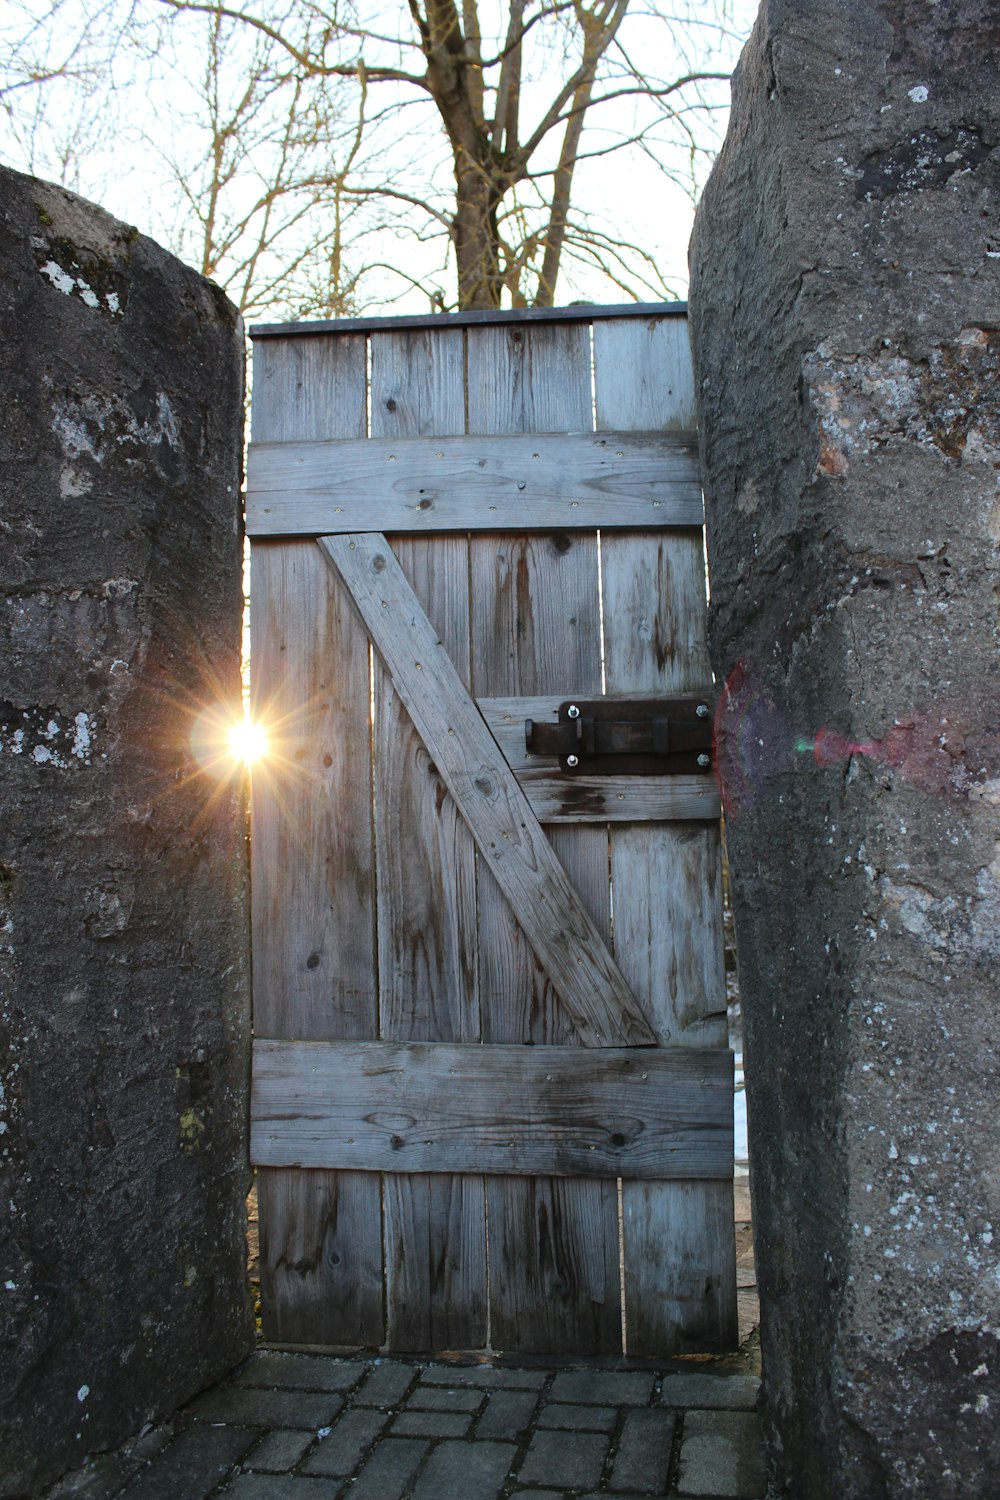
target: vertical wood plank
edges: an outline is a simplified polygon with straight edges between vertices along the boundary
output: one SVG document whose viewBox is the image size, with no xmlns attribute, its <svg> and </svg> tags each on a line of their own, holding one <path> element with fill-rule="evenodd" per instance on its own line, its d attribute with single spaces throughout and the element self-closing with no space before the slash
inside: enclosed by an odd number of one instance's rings
<svg viewBox="0 0 1000 1500">
<path fill-rule="evenodd" d="M 620 1314 L 616 1191 L 614 1182 L 493 1177 L 488 1181 L 491 1339 L 497 1350 L 576 1353 L 620 1353 Z M 474 691 L 481 696 L 551 692 L 600 693 L 597 536 L 584 533 L 471 538 Z M 481 434 L 591 430 L 592 423 L 589 328 L 582 324 L 470 329 L 467 334 L 469 431 Z M 575 1039 L 550 984 L 488 871 L 479 866 L 479 892 L 483 1040 L 499 1042 L 570 1043 Z M 552 843 L 603 935 L 610 929 L 606 827 L 549 829 Z"/>
<path fill-rule="evenodd" d="M 344 1039 L 372 1037 L 377 1023 L 371 809 L 368 646 L 365 634 L 313 541 L 256 544 L 250 561 L 253 712 L 269 726 L 271 755 L 254 773 L 252 800 L 254 1023 L 257 1036 Z M 380 1183 L 361 1174 L 281 1169 L 259 1172 L 262 1307 L 265 1335 L 278 1342 L 382 1343 L 384 1321 Z M 262 441 L 364 436 L 366 429 L 366 356 L 363 336 L 263 342 L 254 356 L 253 438 Z"/>
<path fill-rule="evenodd" d="M 475 853 L 472 840 L 380 662 L 375 663 L 375 810 L 380 990 L 380 1035 L 387 1040 L 478 1041 L 480 1037 Z M 482 1177 L 450 1175 L 399 1176 L 384 1178 L 387 1348 L 400 1352 L 485 1345 L 487 1316 L 485 1188 Z M 465 425 L 464 346 L 461 330 L 374 333 L 371 342 L 371 436 L 434 437 L 462 433 Z M 437 538 L 391 538 L 394 552 L 465 684 L 470 682 L 468 538 L 448 536 Z"/>
<path fill-rule="evenodd" d="M 623 824 L 610 830 L 616 958 L 665 1045 L 726 1047 L 719 828 Z M 629 1354 L 648 1355 L 731 1347 L 736 1338 L 735 1255 L 731 1183 L 623 1183 L 626 1320 Z M 706 609 L 702 534 L 685 532 L 662 537 L 602 534 L 606 676 L 608 692 L 698 692 L 712 681 L 705 639 Z M 598 322 L 594 328 L 597 430 L 692 431 L 695 425 L 694 397 L 685 320 Z"/>
</svg>

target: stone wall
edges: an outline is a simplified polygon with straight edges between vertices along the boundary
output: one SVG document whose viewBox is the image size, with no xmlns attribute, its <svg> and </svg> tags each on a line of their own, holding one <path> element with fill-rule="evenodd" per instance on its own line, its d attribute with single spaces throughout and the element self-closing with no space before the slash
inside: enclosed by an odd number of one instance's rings
<svg viewBox="0 0 1000 1500">
<path fill-rule="evenodd" d="M 253 1342 L 243 1249 L 249 1016 L 243 795 L 238 780 L 205 775 L 191 753 L 192 717 L 207 704 L 239 705 L 243 350 L 239 319 L 220 291 L 134 231 L 65 191 L 4 170 L 0 176 L 0 796 L 0 1158 L 4 1210 L 0 1254 L 0 1495 L 27 1495 L 90 1451 L 116 1444 L 229 1368 Z"/>
<path fill-rule="evenodd" d="M 1000 1156 L 996 1134 L 1000 1093 L 1000 567 L 1000 11 L 987 0 L 766 0 L 736 76 L 730 134 L 702 202 L 692 246 L 691 324 L 699 386 L 711 577 L 713 664 L 730 686 L 720 723 L 744 1008 L 767 1425 L 775 1493 L 816 1500 L 993 1495 L 1000 1469 Z"/>
</svg>

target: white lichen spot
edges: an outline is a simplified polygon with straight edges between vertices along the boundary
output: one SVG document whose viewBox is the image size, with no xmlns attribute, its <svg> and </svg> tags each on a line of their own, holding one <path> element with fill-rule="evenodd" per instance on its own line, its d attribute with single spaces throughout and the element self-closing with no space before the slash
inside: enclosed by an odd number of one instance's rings
<svg viewBox="0 0 1000 1500">
<path fill-rule="evenodd" d="M 977 1414 L 985 1414 L 989 1409 L 989 1398 L 985 1393 L 981 1393 L 976 1397 L 975 1408 Z"/>
<path fill-rule="evenodd" d="M 59 488 L 61 498 L 66 499 L 80 498 L 90 493 L 92 486 L 92 480 L 90 476 L 79 471 L 70 464 L 65 464 L 61 472 Z"/>
<path fill-rule="evenodd" d="M 88 1397 L 90 1393 L 90 1389 L 88 1385 L 84 1384 L 78 1389 L 77 1396 L 78 1402 L 82 1404 Z"/>
<path fill-rule="evenodd" d="M 119 315 L 121 311 L 120 301 L 117 293 L 113 291 L 106 294 L 105 299 L 108 307 L 112 314 Z"/>
<path fill-rule="evenodd" d="M 898 1160 L 899 1153 L 894 1141 L 890 1141 L 888 1155 L 890 1160 Z"/>
<path fill-rule="evenodd" d="M 47 738 L 53 738 L 59 733 L 60 727 L 57 721 L 51 720 L 47 722 L 45 734 Z"/>
<path fill-rule="evenodd" d="M 51 752 L 48 747 L 41 745 L 37 745 L 32 753 L 32 758 L 39 764 L 41 764 L 52 761 L 53 757 Z"/>
<path fill-rule="evenodd" d="M 53 260 L 50 260 L 40 268 L 41 274 L 47 276 L 54 287 L 65 295 L 71 295 L 75 288 L 76 284 L 75 278 L 64 270 Z"/>
<path fill-rule="evenodd" d="M 5 1283 L 5 1291 L 12 1292 L 16 1290 L 16 1283 L 12 1280 L 6 1280 Z"/>
<path fill-rule="evenodd" d="M 76 715 L 74 720 L 75 730 L 72 752 L 78 758 L 88 761 L 91 748 L 90 722 L 86 713 L 81 712 Z"/>
<path fill-rule="evenodd" d="M 81 300 L 89 307 L 96 309 L 101 305 L 96 294 L 90 286 L 82 277 L 78 277 L 76 283 Z"/>
<path fill-rule="evenodd" d="M 14 733 L 11 740 L 11 749 L 14 754 L 19 754 L 23 753 L 24 745 L 24 731 L 19 728 Z"/>
<path fill-rule="evenodd" d="M 926 102 L 929 96 L 929 90 L 927 86 L 923 84 L 918 84 L 908 91 L 908 98 L 914 103 L 918 104 Z"/>
</svg>

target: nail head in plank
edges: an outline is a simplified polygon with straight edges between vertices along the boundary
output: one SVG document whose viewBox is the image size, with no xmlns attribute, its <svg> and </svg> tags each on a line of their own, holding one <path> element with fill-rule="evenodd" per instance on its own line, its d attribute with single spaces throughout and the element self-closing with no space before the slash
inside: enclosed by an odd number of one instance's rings
<svg viewBox="0 0 1000 1500">
<path fill-rule="evenodd" d="M 547 1047 L 437 1043 L 356 1042 L 352 1043 L 258 1040 L 253 1048 L 252 1155 L 257 1164 L 410 1172 L 473 1172 L 643 1179 L 732 1179 L 732 1055 L 722 1050 Z"/>
</svg>

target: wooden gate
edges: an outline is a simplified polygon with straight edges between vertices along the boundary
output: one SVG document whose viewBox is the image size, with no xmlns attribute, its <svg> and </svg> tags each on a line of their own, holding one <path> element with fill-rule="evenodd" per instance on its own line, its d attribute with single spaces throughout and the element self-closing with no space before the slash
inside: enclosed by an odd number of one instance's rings
<svg viewBox="0 0 1000 1500">
<path fill-rule="evenodd" d="M 556 758 L 526 753 L 525 720 L 554 724 L 571 698 L 713 695 L 705 645 L 705 580 L 691 379 L 683 306 L 304 324 L 256 329 L 247 526 L 253 539 L 251 628 L 254 713 L 268 728 L 272 751 L 253 776 L 254 1067 L 252 1149 L 258 1168 L 264 1334 L 280 1342 L 428 1351 L 450 1348 L 602 1354 L 662 1354 L 733 1346 L 736 1320 L 732 1180 L 732 1070 L 726 1030 L 717 789 L 710 773 L 646 776 L 567 773 Z"/>
</svg>

